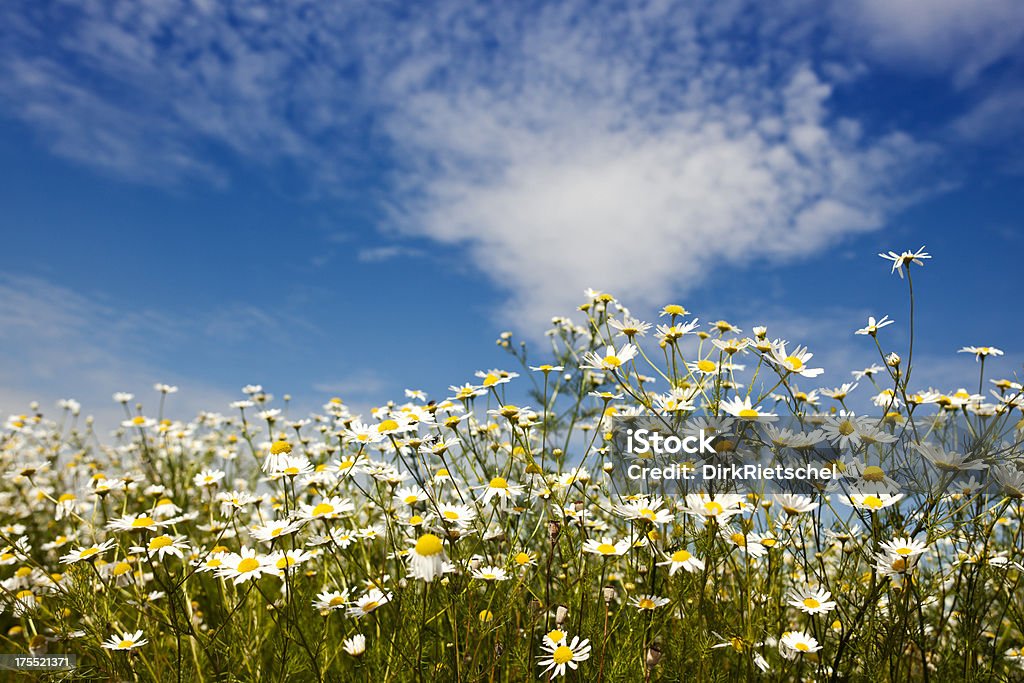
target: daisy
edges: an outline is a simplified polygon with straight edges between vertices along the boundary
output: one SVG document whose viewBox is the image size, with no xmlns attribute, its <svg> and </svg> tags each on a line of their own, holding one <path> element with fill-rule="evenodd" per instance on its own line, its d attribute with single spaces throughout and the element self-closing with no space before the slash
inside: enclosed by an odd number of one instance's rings
<svg viewBox="0 0 1024 683">
<path fill-rule="evenodd" d="M 265 574 L 276 574 L 276 568 L 268 562 L 268 557 L 258 554 L 255 549 L 249 549 L 243 546 L 239 553 L 230 553 L 225 556 L 222 566 L 217 570 L 217 577 L 233 579 L 236 585 L 252 579 L 256 579 Z"/>
<path fill-rule="evenodd" d="M 120 635 L 112 635 L 108 640 L 103 642 L 102 647 L 111 650 L 130 650 L 139 647 L 148 643 L 147 639 L 143 638 L 143 631 L 139 630 L 133 633 L 122 632 Z"/>
<path fill-rule="evenodd" d="M 439 509 L 441 519 L 462 529 L 468 528 L 476 516 L 475 510 L 468 505 L 440 504 Z"/>
<path fill-rule="evenodd" d="M 692 573 L 703 570 L 705 566 L 703 561 L 695 556 L 685 549 L 679 549 L 666 556 L 666 561 L 658 563 L 658 566 L 668 566 L 670 576 L 672 576 L 680 569 Z"/>
<path fill-rule="evenodd" d="M 800 631 L 787 631 L 781 637 L 779 643 L 779 651 L 786 659 L 794 659 L 800 655 L 816 652 L 822 648 L 816 639 L 804 632 Z"/>
<path fill-rule="evenodd" d="M 746 349 L 752 342 L 748 339 L 713 339 L 712 344 L 730 357 Z"/>
<path fill-rule="evenodd" d="M 564 366 L 557 366 L 549 364 L 543 364 L 539 366 L 529 366 L 532 371 L 542 372 L 546 375 L 552 372 L 560 372 L 564 371 Z M 615 321 L 611 321 L 611 325 L 615 326 Z"/>
<path fill-rule="evenodd" d="M 427 533 L 420 536 L 406 555 L 411 574 L 415 578 L 430 582 L 436 577 L 443 573 L 444 565 L 447 560 L 441 539 L 433 534 Z"/>
<path fill-rule="evenodd" d="M 851 494 L 850 496 L 840 495 L 839 499 L 841 503 L 852 506 L 857 509 L 864 509 L 872 511 L 877 511 L 898 503 L 903 498 L 903 494 L 899 493 L 895 494 L 886 494 L 882 493 L 877 495 L 871 494 Z"/>
<path fill-rule="evenodd" d="M 107 528 L 112 530 L 119 531 L 154 530 L 165 524 L 165 523 L 156 521 L 147 513 L 141 513 L 136 515 L 126 515 L 118 519 L 112 520 L 107 524 Z"/>
<path fill-rule="evenodd" d="M 978 362 L 989 356 L 1000 356 L 1005 355 L 1003 351 L 995 347 L 983 346 L 966 346 L 959 349 L 958 353 L 970 353 L 975 355 Z"/>
<path fill-rule="evenodd" d="M 905 555 L 895 554 L 877 553 L 875 556 L 875 569 L 880 575 L 890 577 L 899 577 L 904 575 L 911 571 L 915 568 L 920 556 L 915 554 Z"/>
<path fill-rule="evenodd" d="M 507 573 L 503 568 L 501 568 L 494 566 L 485 566 L 472 570 L 472 574 L 473 578 L 486 581 L 504 581 L 510 578 Z"/>
<path fill-rule="evenodd" d="M 298 515 L 302 519 L 308 520 L 325 519 L 336 519 L 354 511 L 355 507 L 351 500 L 338 496 L 324 497 L 317 505 L 301 504 Z"/>
<path fill-rule="evenodd" d="M 323 590 L 312 603 L 317 610 L 324 611 L 331 611 L 346 608 L 349 597 L 347 592 Z"/>
<path fill-rule="evenodd" d="M 296 571 L 299 565 L 313 557 L 313 554 L 308 551 L 301 549 L 291 549 L 283 551 L 279 550 L 272 553 L 266 557 L 266 563 L 272 568 L 270 573 L 276 573 L 279 577 L 283 578 L 286 572 L 292 572 Z"/>
<path fill-rule="evenodd" d="M 294 477 L 313 473 L 314 469 L 312 465 L 306 456 L 302 455 L 293 456 L 286 453 L 282 453 L 278 455 L 272 454 L 268 456 L 263 469 L 274 479 L 285 477 Z"/>
<path fill-rule="evenodd" d="M 622 504 L 613 505 L 613 509 L 616 514 L 627 520 L 645 520 L 654 524 L 662 525 L 670 523 L 673 519 L 672 513 L 662 508 L 663 500 L 659 498 L 640 498 L 640 499 Z"/>
<path fill-rule="evenodd" d="M 194 483 L 197 487 L 215 486 L 227 475 L 223 471 L 215 469 L 205 469 L 195 475 L 193 479 Z"/>
<path fill-rule="evenodd" d="M 484 491 L 480 499 L 484 505 L 496 498 L 501 505 L 507 505 L 520 495 L 523 490 L 522 486 L 512 485 L 503 476 L 495 476 L 484 486 L 476 487 Z"/>
<path fill-rule="evenodd" d="M 850 392 L 857 388 L 858 384 L 855 382 L 843 383 L 840 387 L 829 389 L 821 389 L 822 394 L 837 401 L 841 401 L 845 400 Z"/>
<path fill-rule="evenodd" d="M 884 259 L 889 260 L 893 262 L 891 273 L 898 273 L 901 279 L 903 279 L 903 268 L 909 269 L 912 264 L 920 266 L 924 265 L 923 260 L 932 258 L 929 254 L 924 251 L 925 247 L 923 246 L 916 251 L 918 252 L 905 251 L 900 254 L 891 251 L 877 254 Z"/>
<path fill-rule="evenodd" d="M 357 634 L 343 641 L 342 646 L 344 651 L 351 656 L 355 657 L 359 657 L 365 652 L 366 644 L 366 637 L 362 634 Z"/>
<path fill-rule="evenodd" d="M 113 539 L 109 539 L 101 544 L 94 544 L 91 546 L 78 548 L 61 557 L 60 561 L 65 564 L 70 564 L 89 559 L 98 557 L 113 547 L 115 543 Z"/>
<path fill-rule="evenodd" d="M 811 615 L 824 614 L 832 610 L 836 607 L 836 603 L 830 600 L 832 594 L 828 591 L 807 589 L 809 590 L 799 591 L 795 590 L 791 591 L 788 604 L 799 609 L 805 613 Z"/>
<path fill-rule="evenodd" d="M 292 520 L 272 520 L 261 526 L 255 527 L 250 530 L 251 535 L 256 539 L 263 542 L 272 542 L 278 538 L 287 536 L 297 531 L 302 527 L 302 523 Z"/>
<path fill-rule="evenodd" d="M 550 646 L 555 647 L 566 642 L 567 638 L 567 633 L 563 630 L 557 628 L 551 631 L 550 631 L 543 636 L 542 641 Z"/>
<path fill-rule="evenodd" d="M 737 395 L 728 400 L 721 401 L 719 405 L 720 409 L 731 416 L 747 419 L 770 418 L 775 417 L 768 413 L 761 412 L 761 408 L 753 406 L 749 397 L 741 398 Z"/>
<path fill-rule="evenodd" d="M 633 596 L 629 602 L 634 607 L 641 611 L 652 611 L 659 607 L 661 607 L 670 603 L 670 599 L 652 595 Z"/>
<path fill-rule="evenodd" d="M 876 336 L 878 331 L 883 328 L 894 323 L 895 321 L 889 319 L 887 315 L 877 321 L 873 316 L 869 316 L 867 325 L 863 328 L 856 330 L 854 334 L 861 335 L 865 335 Z"/>
<path fill-rule="evenodd" d="M 899 537 L 881 544 L 881 549 L 887 554 L 906 557 L 920 555 L 927 551 L 928 547 L 927 544 L 908 537 Z"/>
<path fill-rule="evenodd" d="M 788 516 L 794 516 L 812 511 L 818 507 L 819 503 L 813 501 L 810 497 L 796 494 L 787 494 L 774 495 L 774 500 L 783 510 Z"/>
<path fill-rule="evenodd" d="M 591 369 L 616 371 L 623 365 L 634 358 L 637 353 L 637 347 L 630 343 L 625 343 L 617 353 L 613 345 L 608 346 L 603 357 L 596 352 L 587 352 L 583 358 L 583 363 L 579 366 L 584 369 Z"/>
<path fill-rule="evenodd" d="M 732 516 L 741 513 L 744 502 L 742 496 L 738 494 L 719 494 L 715 496 L 711 496 L 701 493 L 696 494 L 687 494 L 684 500 L 685 504 L 683 512 L 688 514 L 725 521 Z"/>
<path fill-rule="evenodd" d="M 479 387 L 485 389 L 489 389 L 498 385 L 505 384 L 518 377 L 517 373 L 495 369 L 485 371 L 477 371 L 474 375 L 483 379 Z"/>
<path fill-rule="evenodd" d="M 966 456 L 954 451 L 946 451 L 939 447 L 928 443 L 913 443 L 913 447 L 920 452 L 922 456 L 930 462 L 938 469 L 945 472 L 954 472 L 987 469 L 988 465 L 980 461 L 967 461 Z"/>
<path fill-rule="evenodd" d="M 135 546 L 131 547 L 130 551 L 135 554 L 145 554 L 150 558 L 155 556 L 162 560 L 171 555 L 182 558 L 184 552 L 189 550 L 189 546 L 184 536 L 170 536 L 166 534 L 162 534 L 152 538 L 145 547 Z"/>
<path fill-rule="evenodd" d="M 821 368 L 807 368 L 806 363 L 815 355 L 808 351 L 806 347 L 797 346 L 790 355 L 786 351 L 786 343 L 781 341 L 772 345 L 771 354 L 767 358 L 789 372 L 810 378 L 816 377 L 825 371 Z"/>
<path fill-rule="evenodd" d="M 652 325 L 627 315 L 620 321 L 613 318 L 608 321 L 609 325 L 617 330 L 619 334 L 624 336 L 631 340 L 635 337 L 645 335 Z"/>
<path fill-rule="evenodd" d="M 605 537 L 600 541 L 593 539 L 589 539 L 583 544 L 582 551 L 603 556 L 620 556 L 629 550 L 631 544 L 628 540 L 624 539 L 614 542 L 609 537 Z"/>
<path fill-rule="evenodd" d="M 401 487 L 396 490 L 394 494 L 394 499 L 402 505 L 413 506 L 422 501 L 426 501 L 428 497 L 425 491 L 419 487 Z"/>
<path fill-rule="evenodd" d="M 347 609 L 347 615 L 358 619 L 370 613 L 390 601 L 390 595 L 376 588 L 372 588 L 349 605 Z"/>
<path fill-rule="evenodd" d="M 512 556 L 512 561 L 517 567 L 524 568 L 528 566 L 535 566 L 537 562 L 537 554 L 525 550 L 519 552 Z"/>
<path fill-rule="evenodd" d="M 538 664 L 545 667 L 540 675 L 550 672 L 552 677 L 565 675 L 567 666 L 574 670 L 578 668 L 578 663 L 586 660 L 590 657 L 591 647 L 587 638 L 581 641 L 578 636 L 574 636 L 570 644 L 566 644 L 564 638 L 561 644 L 551 644 L 546 641 L 540 647 L 547 653 L 541 655 Z"/>
<path fill-rule="evenodd" d="M 856 416 L 854 414 L 841 411 L 837 417 L 830 417 L 820 426 L 825 436 L 832 444 L 841 449 L 854 446 L 860 444 L 860 429 L 869 429 L 868 418 Z"/>
<path fill-rule="evenodd" d="M 764 556 L 768 551 L 768 546 L 762 544 L 762 537 L 758 534 L 742 532 L 730 527 L 723 527 L 721 533 L 726 540 L 744 553 L 756 558 Z"/>
</svg>

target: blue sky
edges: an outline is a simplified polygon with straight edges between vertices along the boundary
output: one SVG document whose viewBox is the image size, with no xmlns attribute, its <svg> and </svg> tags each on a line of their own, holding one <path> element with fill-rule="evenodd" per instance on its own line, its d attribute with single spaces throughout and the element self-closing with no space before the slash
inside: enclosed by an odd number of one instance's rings
<svg viewBox="0 0 1024 683">
<path fill-rule="evenodd" d="M 947 388 L 973 381 L 974 360 L 953 354 L 963 344 L 992 344 L 1007 351 L 996 372 L 1011 376 L 1024 360 L 1019 297 L 1024 236 L 1019 199 L 1024 170 L 1024 6 L 1012 0 L 936 0 L 926 13 L 907 0 L 756 3 L 418 3 L 197 2 L 6 2 L 0 9 L 0 234 L 0 411 L 74 396 L 91 412 L 109 411 L 112 391 L 129 390 L 147 398 L 155 380 L 179 384 L 179 410 L 224 409 L 246 382 L 296 396 L 300 409 L 311 409 L 335 393 L 360 406 L 400 397 L 402 387 L 424 388 L 437 397 L 478 369 L 509 364 L 493 340 L 504 328 L 535 338 L 552 315 L 570 313 L 587 286 L 612 291 L 643 319 L 665 302 L 680 301 L 705 321 L 725 317 L 745 328 L 767 322 L 774 335 L 811 345 L 828 369 L 821 386 L 836 386 L 873 357 L 864 339 L 851 334 L 871 314 L 906 321 L 905 293 L 876 252 L 926 247 L 935 257 L 919 275 L 921 382 Z M 900 349 L 904 334 L 893 326 L 889 339 Z"/>
</svg>

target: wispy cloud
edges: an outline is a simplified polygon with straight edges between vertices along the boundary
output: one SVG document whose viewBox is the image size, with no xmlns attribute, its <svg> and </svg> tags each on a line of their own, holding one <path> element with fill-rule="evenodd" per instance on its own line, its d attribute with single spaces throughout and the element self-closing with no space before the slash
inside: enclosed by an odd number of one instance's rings
<svg viewBox="0 0 1024 683">
<path fill-rule="evenodd" d="M 197 176 L 219 182 L 228 176 L 218 160 L 227 152 L 258 166 L 299 168 L 318 192 L 363 192 L 357 179 L 390 169 L 375 190 L 385 216 L 378 226 L 399 244 L 355 253 L 365 260 L 398 255 L 407 236 L 462 247 L 476 268 L 510 296 L 501 316 L 513 315 L 531 327 L 572 305 L 584 287 L 606 288 L 641 305 L 697 283 L 712 269 L 768 258 L 776 261 L 805 258 L 851 234 L 877 229 L 920 188 L 910 181 L 935 151 L 928 143 L 892 129 L 876 133 L 832 107 L 832 87 L 861 77 L 864 55 L 850 53 L 866 34 L 875 59 L 936 60 L 965 81 L 1010 52 L 1019 40 L 1014 2 L 981 0 L 972 14 L 950 0 L 929 13 L 909 9 L 913 3 L 858 2 L 824 11 L 815 3 L 631 3 L 613 6 L 584 2 L 482 5 L 441 1 L 412 6 L 398 15 L 381 5 L 342 3 L 143 3 L 93 1 L 70 6 L 12 2 L 0 8 L 0 92 L 8 112 L 38 129 L 54 152 L 134 179 L 159 183 Z M 960 60 L 924 52 L 936 43 L 972 46 L 994 32 L 995 37 Z"/>
<path fill-rule="evenodd" d="M 25 411 L 28 401 L 39 401 L 48 411 L 59 398 L 75 398 L 83 404 L 84 412 L 95 415 L 104 427 L 115 425 L 121 410 L 110 400 L 113 391 L 131 391 L 152 407 L 156 399 L 151 386 L 157 381 L 181 386 L 170 405 L 174 416 L 190 417 L 200 410 L 226 410 L 230 402 L 238 397 L 200 375 L 169 367 L 166 361 L 181 344 L 200 335 L 222 344 L 237 343 L 258 326 L 261 335 L 282 325 L 262 325 L 265 315 L 252 307 L 214 309 L 211 313 L 184 318 L 155 311 L 128 311 L 113 303 L 32 277 L 0 277 L 0 347 L 4 348 L 5 362 L 0 365 L 0 412 Z"/>
<path fill-rule="evenodd" d="M 357 253 L 357 260 L 368 263 L 372 263 L 390 260 L 402 257 L 415 257 L 423 254 L 420 250 L 412 248 L 394 245 L 387 245 L 360 249 Z"/>
<path fill-rule="evenodd" d="M 959 86 L 965 87 L 973 83 L 980 73 L 1000 60 L 1009 59 L 1021 60 L 1024 46 L 1024 5 L 1016 0 L 931 0 L 923 4 L 916 0 L 856 0 L 834 3 L 839 40 L 851 40 L 866 48 L 868 58 L 934 72 L 950 73 Z"/>
</svg>

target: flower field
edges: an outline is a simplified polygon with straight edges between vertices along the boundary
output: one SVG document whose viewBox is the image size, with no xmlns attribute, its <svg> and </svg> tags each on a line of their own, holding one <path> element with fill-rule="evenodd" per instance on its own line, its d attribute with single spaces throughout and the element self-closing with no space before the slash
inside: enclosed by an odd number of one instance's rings
<svg viewBox="0 0 1024 683">
<path fill-rule="evenodd" d="M 185 422 L 172 419 L 176 387 L 157 385 L 158 402 L 142 405 L 128 392 L 114 395 L 125 415 L 116 434 L 101 433 L 70 399 L 52 416 L 33 410 L 7 417 L 0 435 L 0 558 L 3 653 L 77 655 L 77 669 L 13 677 L 137 681 L 509 681 L 562 679 L 595 681 L 830 680 L 1010 681 L 1024 679 L 1024 658 L 1022 386 L 994 346 L 961 349 L 977 360 L 977 387 L 918 387 L 913 378 L 913 275 L 930 257 L 919 251 L 883 254 L 908 293 L 896 314 L 911 346 L 891 348 L 888 316 L 869 320 L 856 339 L 878 350 L 877 364 L 853 372 L 844 385 L 809 390 L 823 370 L 814 363 L 814 340 L 783 341 L 763 327 L 700 320 L 680 304 L 666 305 L 644 323 L 609 294 L 590 292 L 574 318 L 557 318 L 539 350 L 504 333 L 507 369 L 486 369 L 437 398 L 415 390 L 360 417 L 337 397 L 315 415 L 296 415 L 258 385 L 246 386 L 238 401 Z M 852 491 L 827 483 L 808 493 L 618 491 L 611 433 L 618 419 L 639 415 L 697 420 L 725 435 L 751 422 L 800 424 L 802 431 L 773 427 L 772 449 L 814 455 L 866 487 Z M 909 493 L 895 479 L 896 464 L 911 462 L 935 484 Z"/>
</svg>

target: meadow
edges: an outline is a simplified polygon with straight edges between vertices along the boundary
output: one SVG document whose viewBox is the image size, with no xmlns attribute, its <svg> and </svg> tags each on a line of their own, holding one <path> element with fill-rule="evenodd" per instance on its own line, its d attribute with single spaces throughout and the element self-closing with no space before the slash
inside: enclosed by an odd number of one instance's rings
<svg viewBox="0 0 1024 683">
<path fill-rule="evenodd" d="M 501 334 L 508 367 L 484 370 L 436 398 L 414 389 L 360 417 L 338 396 L 304 417 L 257 385 L 244 387 L 238 401 L 184 421 L 170 419 L 177 387 L 156 385 L 159 402 L 145 406 L 127 392 L 113 395 L 125 415 L 115 434 L 101 433 L 70 398 L 49 417 L 38 408 L 7 417 L 0 434 L 1 653 L 77 655 L 74 671 L 10 674 L 28 680 L 229 681 L 716 681 L 1007 681 L 1024 679 L 1024 601 L 1021 585 L 1024 405 L 1021 384 L 993 346 L 960 349 L 977 360 L 978 386 L 931 388 L 913 383 L 914 274 L 930 256 L 920 251 L 884 254 L 877 277 L 901 277 L 908 296 L 897 308 L 910 348 L 890 348 L 888 317 L 868 320 L 857 340 L 877 349 L 877 364 L 854 370 L 845 384 L 811 390 L 821 372 L 807 346 L 774 337 L 775 329 L 698 319 L 679 303 L 666 305 L 644 322 L 608 293 L 591 291 L 573 317 L 555 318 L 540 349 Z M 827 485 L 809 494 L 709 493 L 624 495 L 613 484 L 612 423 L 631 416 L 707 420 L 723 435 L 751 421 L 786 420 L 804 430 L 775 429 L 772 446 L 782 452 L 817 453 L 868 488 L 855 495 Z M 889 475 L 893 464 L 912 461 L 938 483 L 908 496 Z M 855 396 L 875 411 L 850 411 Z"/>
</svg>

